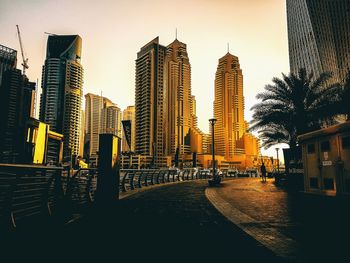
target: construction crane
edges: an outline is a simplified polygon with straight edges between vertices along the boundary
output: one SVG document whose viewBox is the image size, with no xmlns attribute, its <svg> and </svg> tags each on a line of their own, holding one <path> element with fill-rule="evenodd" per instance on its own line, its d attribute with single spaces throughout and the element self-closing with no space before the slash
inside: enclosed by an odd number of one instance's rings
<svg viewBox="0 0 350 263">
<path fill-rule="evenodd" d="M 23 75 L 25 75 L 25 70 L 29 68 L 28 63 L 28 58 L 25 58 L 23 47 L 23 46 L 20 33 L 19 26 L 17 25 L 16 24 L 18 36 L 20 45 L 22 58 L 23 62 L 21 65 L 23 66 Z"/>
</svg>

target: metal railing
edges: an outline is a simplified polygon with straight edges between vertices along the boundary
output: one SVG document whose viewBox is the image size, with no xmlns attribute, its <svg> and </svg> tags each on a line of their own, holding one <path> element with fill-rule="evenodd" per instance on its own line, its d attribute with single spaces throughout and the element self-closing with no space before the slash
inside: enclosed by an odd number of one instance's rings
<svg viewBox="0 0 350 263">
<path fill-rule="evenodd" d="M 67 167 L 27 165 L 0 164 L 0 227 L 10 228 L 14 228 L 23 222 L 31 220 L 35 220 L 36 216 L 45 217 L 53 217 L 61 220 L 68 221 L 73 215 L 82 213 L 94 203 L 97 186 L 97 181 L 98 173 L 96 168 L 85 168 L 74 171 Z M 209 178 L 211 173 L 207 170 L 190 169 L 181 170 L 175 169 L 123 169 L 119 171 L 120 180 L 119 187 L 120 192 L 124 192 L 153 185 L 166 183 Z"/>
</svg>

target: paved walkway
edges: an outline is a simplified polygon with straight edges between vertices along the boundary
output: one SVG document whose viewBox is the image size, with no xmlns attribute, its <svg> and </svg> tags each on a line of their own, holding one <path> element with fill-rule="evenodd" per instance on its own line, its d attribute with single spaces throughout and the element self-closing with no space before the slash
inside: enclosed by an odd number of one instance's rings
<svg viewBox="0 0 350 263">
<path fill-rule="evenodd" d="M 270 180 L 264 184 L 255 178 L 226 180 L 219 187 L 207 189 L 207 180 L 165 185 L 127 196 L 106 210 L 96 210 L 75 223 L 62 227 L 54 226 L 31 228 L 24 231 L 18 231 L 9 237 L 0 245 L 1 253 L 0 258 L 1 262 L 19 262 L 19 258 L 27 258 L 23 262 L 32 262 L 33 258 L 38 262 L 40 258 L 48 262 L 53 259 L 57 261 L 72 262 L 94 261 L 103 262 L 220 262 L 324 262 L 348 262 L 339 260 L 340 255 L 347 256 L 349 232 L 344 226 L 350 222 L 347 213 L 340 213 L 343 202 L 335 204 L 331 199 L 288 193 L 275 187 Z M 9 255 L 10 260 L 3 260 Z M 208 200 L 207 195 L 214 205 Z M 339 240 L 346 237 L 345 241 Z"/>
<path fill-rule="evenodd" d="M 99 211 L 96 216 L 89 216 L 76 223 L 63 228 L 49 230 L 45 232 L 32 229 L 25 236 L 15 237 L 6 244 L 15 246 L 17 252 L 24 250 L 37 253 L 39 251 L 51 254 L 60 259 L 80 260 L 98 258 L 100 262 L 134 262 L 142 260 L 142 262 L 210 262 L 284 262 L 273 253 L 228 220 L 215 209 L 205 196 L 205 189 L 208 183 L 204 180 L 166 185 L 123 198 L 118 205 L 107 211 Z M 14 256 L 27 254 L 23 252 Z"/>
<path fill-rule="evenodd" d="M 225 180 L 220 187 L 206 189 L 206 195 L 216 208 L 232 222 L 248 234 L 278 255 L 292 262 L 341 262 L 348 257 L 347 250 L 350 228 L 349 203 L 347 199 L 340 199 L 296 193 L 289 193 L 275 186 L 271 178 L 266 184 L 255 178 Z"/>
</svg>

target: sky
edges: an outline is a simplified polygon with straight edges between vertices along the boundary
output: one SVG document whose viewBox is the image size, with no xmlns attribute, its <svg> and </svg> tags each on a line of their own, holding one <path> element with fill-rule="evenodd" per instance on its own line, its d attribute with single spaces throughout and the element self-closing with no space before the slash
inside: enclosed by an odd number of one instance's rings
<svg viewBox="0 0 350 263">
<path fill-rule="evenodd" d="M 102 94 L 113 101 L 123 110 L 129 105 L 134 105 L 135 81 L 135 63 L 136 55 L 140 48 L 158 35 L 161 44 L 166 46 L 174 40 L 177 28 L 177 38 L 186 44 L 191 65 L 191 78 L 192 94 L 196 96 L 198 122 L 199 128 L 205 132 L 209 130 L 209 120 L 213 115 L 214 85 L 215 73 L 219 59 L 227 53 L 227 42 L 230 53 L 238 57 L 244 77 L 245 119 L 250 122 L 253 112 L 249 110 L 257 101 L 254 96 L 263 90 L 265 85 L 270 83 L 273 77 L 289 72 L 289 64 L 285 0 L 136 0 L 15 0 L 0 0 L 0 44 L 19 50 L 17 67 L 21 67 L 20 48 L 15 25 L 19 25 L 26 56 L 29 60 L 29 68 L 26 72 L 31 81 L 40 81 L 42 67 L 46 54 L 47 32 L 57 34 L 79 34 L 83 40 L 82 58 L 81 62 L 84 68 L 84 93 Z M 275 146 L 271 149 L 261 151 L 264 154 L 276 156 Z"/>
</svg>

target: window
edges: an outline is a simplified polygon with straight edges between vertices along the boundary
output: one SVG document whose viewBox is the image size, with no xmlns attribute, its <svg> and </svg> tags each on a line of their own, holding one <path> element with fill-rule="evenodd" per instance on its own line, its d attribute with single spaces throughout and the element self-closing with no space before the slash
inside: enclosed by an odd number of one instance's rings
<svg viewBox="0 0 350 263">
<path fill-rule="evenodd" d="M 342 140 L 342 148 L 345 149 L 350 149 L 350 136 L 346 136 L 348 137 L 343 137 Z"/>
<path fill-rule="evenodd" d="M 321 150 L 322 152 L 326 152 L 330 151 L 330 142 L 328 141 L 325 141 L 321 142 Z"/>
<path fill-rule="evenodd" d="M 324 189 L 327 190 L 334 190 L 334 180 L 331 178 L 324 178 Z"/>
<path fill-rule="evenodd" d="M 308 154 L 312 154 L 315 153 L 315 144 L 308 144 L 307 147 L 307 152 Z"/>
<path fill-rule="evenodd" d="M 314 188 L 317 189 L 318 187 L 318 178 L 310 178 L 309 181 L 310 188 Z"/>
</svg>

